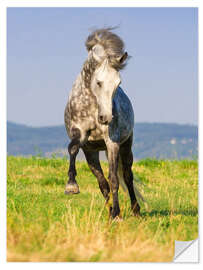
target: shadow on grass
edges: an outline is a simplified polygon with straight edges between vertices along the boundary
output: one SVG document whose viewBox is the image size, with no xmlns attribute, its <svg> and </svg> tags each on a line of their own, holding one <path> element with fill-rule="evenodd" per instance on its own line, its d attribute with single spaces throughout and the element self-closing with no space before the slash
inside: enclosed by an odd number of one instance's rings
<svg viewBox="0 0 203 270">
<path fill-rule="evenodd" d="M 150 217 L 155 216 L 162 216 L 179 215 L 190 216 L 194 216 L 198 215 L 198 211 L 197 209 L 194 209 L 190 210 L 178 210 L 174 211 L 166 210 L 153 210 L 150 212 L 143 212 L 142 211 L 141 216 L 145 217 L 150 216 Z"/>
</svg>

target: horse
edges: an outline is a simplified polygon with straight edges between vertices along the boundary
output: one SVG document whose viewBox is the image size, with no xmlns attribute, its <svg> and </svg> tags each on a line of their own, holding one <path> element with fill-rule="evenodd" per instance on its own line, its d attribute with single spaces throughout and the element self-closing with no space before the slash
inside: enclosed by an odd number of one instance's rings
<svg viewBox="0 0 203 270">
<path fill-rule="evenodd" d="M 70 160 L 68 172 L 68 180 L 65 189 L 65 194 L 77 194 L 80 192 L 76 179 L 76 157 L 81 147 L 83 151 L 87 162 L 90 169 L 97 179 L 101 191 L 109 208 L 109 214 L 112 219 L 119 218 L 120 212 L 118 193 L 119 187 L 119 183 L 127 188 L 131 202 L 131 208 L 135 216 L 140 216 L 140 205 L 138 201 L 139 192 L 133 182 L 133 174 L 132 170 L 133 158 L 132 148 L 134 121 L 134 114 L 132 105 L 129 99 L 120 86 L 121 82 L 120 71 L 125 67 L 129 57 L 127 52 L 124 51 L 124 43 L 120 37 L 112 32 L 112 28 L 95 29 L 88 37 L 85 43 L 88 53 L 87 59 L 84 63 L 81 71 L 77 77 L 70 92 L 67 104 L 65 108 L 64 119 L 67 133 L 71 140 L 68 146 L 68 151 L 70 156 Z M 108 182 L 105 177 L 100 164 L 99 155 L 99 151 L 106 151 L 107 158 L 109 165 L 109 171 Z M 112 203 L 110 205 L 110 195 L 112 199 Z"/>
</svg>

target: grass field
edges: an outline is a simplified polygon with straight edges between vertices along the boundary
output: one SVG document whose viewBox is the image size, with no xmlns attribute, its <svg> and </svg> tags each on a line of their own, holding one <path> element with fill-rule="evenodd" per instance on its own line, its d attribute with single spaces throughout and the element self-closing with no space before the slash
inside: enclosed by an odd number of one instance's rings
<svg viewBox="0 0 203 270">
<path fill-rule="evenodd" d="M 96 179 L 89 170 L 85 162 L 77 162 L 77 178 L 81 194 L 65 196 L 64 191 L 67 175 L 67 169 L 68 165 L 66 159 L 49 159 L 37 157 L 27 158 L 9 156 L 7 164 L 7 261 L 50 261 L 54 262 L 77 261 L 86 261 L 95 262 L 99 261 L 120 262 L 167 262 L 173 260 L 174 250 L 174 240 L 191 240 L 197 238 L 198 234 L 198 166 L 197 161 L 172 161 L 144 160 L 134 163 L 133 171 L 145 185 L 138 186 L 150 206 L 148 210 L 142 205 L 140 218 L 134 217 L 130 209 L 129 197 L 123 191 L 119 190 L 120 209 L 123 220 L 110 222 L 108 218 L 108 212 L 105 206 L 103 198 L 98 187 Z M 107 163 L 103 162 L 102 166 L 107 176 L 108 170 Z"/>
</svg>

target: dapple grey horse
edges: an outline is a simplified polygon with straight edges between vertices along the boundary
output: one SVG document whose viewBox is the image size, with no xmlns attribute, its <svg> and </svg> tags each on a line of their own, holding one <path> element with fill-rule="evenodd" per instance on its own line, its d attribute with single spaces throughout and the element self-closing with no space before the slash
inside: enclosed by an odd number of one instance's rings
<svg viewBox="0 0 203 270">
<path fill-rule="evenodd" d="M 119 182 L 124 183 L 128 190 L 131 201 L 131 205 L 134 215 L 140 215 L 140 207 L 137 198 L 139 192 L 133 184 L 133 175 L 132 171 L 133 157 L 131 148 L 133 139 L 134 117 L 133 109 L 130 101 L 120 86 L 121 80 L 119 70 L 123 69 L 126 64 L 128 54 L 124 50 L 124 43 L 117 35 L 113 33 L 111 28 L 94 30 L 88 37 L 86 41 L 86 47 L 88 51 L 88 57 L 83 66 L 82 70 L 78 76 L 72 88 L 65 110 L 65 123 L 66 129 L 71 141 L 68 147 L 70 158 L 70 163 L 68 173 L 68 180 L 65 191 L 66 194 L 75 194 L 79 193 L 79 187 L 76 181 L 76 166 L 75 168 L 76 157 L 80 148 L 83 150 L 88 164 L 92 172 L 96 176 L 101 191 L 107 203 L 112 194 L 112 205 L 109 205 L 109 213 L 112 218 L 118 217 L 120 212 L 118 196 Z M 106 151 L 109 164 L 109 181 L 106 180 L 101 167 L 99 159 L 99 151 Z"/>
</svg>

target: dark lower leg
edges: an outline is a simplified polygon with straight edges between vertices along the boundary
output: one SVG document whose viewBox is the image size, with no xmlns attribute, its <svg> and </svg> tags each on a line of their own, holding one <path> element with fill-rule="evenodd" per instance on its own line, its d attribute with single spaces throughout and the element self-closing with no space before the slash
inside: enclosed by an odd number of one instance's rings
<svg viewBox="0 0 203 270">
<path fill-rule="evenodd" d="M 131 146 L 132 142 L 130 138 L 129 141 L 128 141 L 121 147 L 120 152 L 122 162 L 123 170 L 123 175 L 126 186 L 127 186 L 131 202 L 131 207 L 135 215 L 139 215 L 140 213 L 140 207 L 137 201 L 134 190 L 133 179 L 132 167 L 133 161 L 133 154 L 131 148 Z"/>
<path fill-rule="evenodd" d="M 109 174 L 110 188 L 112 193 L 113 201 L 113 205 L 112 209 L 110 206 L 110 214 L 112 218 L 114 218 L 120 214 L 120 210 L 118 196 L 119 183 L 117 173 L 118 169 L 119 151 L 119 147 L 117 144 L 113 144 L 108 151 L 109 169 Z"/>
<path fill-rule="evenodd" d="M 97 179 L 99 186 L 100 189 L 103 195 L 107 202 L 109 199 L 109 194 L 110 190 L 109 185 L 107 181 L 104 176 L 100 163 L 99 158 L 99 152 L 92 152 L 86 151 L 83 149 L 86 159 L 90 169 Z"/>
<path fill-rule="evenodd" d="M 127 186 L 131 202 L 131 207 L 133 211 L 133 212 L 135 215 L 139 215 L 140 213 L 140 207 L 137 201 L 134 190 L 133 181 L 133 174 L 131 168 L 132 167 L 125 166 L 127 167 L 122 166 L 124 167 L 123 172 L 125 182 Z"/>
<path fill-rule="evenodd" d="M 110 210 L 110 214 L 112 218 L 116 218 L 114 217 L 119 216 L 120 212 L 119 202 L 118 197 L 118 190 L 119 188 L 118 179 L 112 179 L 110 180 L 114 183 L 112 184 L 111 185 L 112 194 L 113 200 L 113 206 Z"/>
<path fill-rule="evenodd" d="M 77 174 L 76 171 L 75 165 L 76 157 L 78 153 L 80 145 L 79 140 L 79 138 L 74 138 L 70 143 L 68 147 L 68 149 L 70 157 L 70 162 L 69 166 L 68 175 L 69 178 L 66 186 L 65 193 L 66 194 L 75 194 L 79 193 L 79 187 L 77 183 L 75 178 Z"/>
<path fill-rule="evenodd" d="M 68 172 L 68 176 L 69 178 L 68 183 L 74 183 L 76 182 L 75 178 L 77 174 L 76 171 L 75 165 L 76 157 L 78 153 L 79 149 L 79 145 L 74 145 L 72 148 L 69 144 L 69 149 L 68 147 L 70 158 L 70 163 Z M 70 150 L 73 149 L 74 149 L 74 151 Z"/>
</svg>

